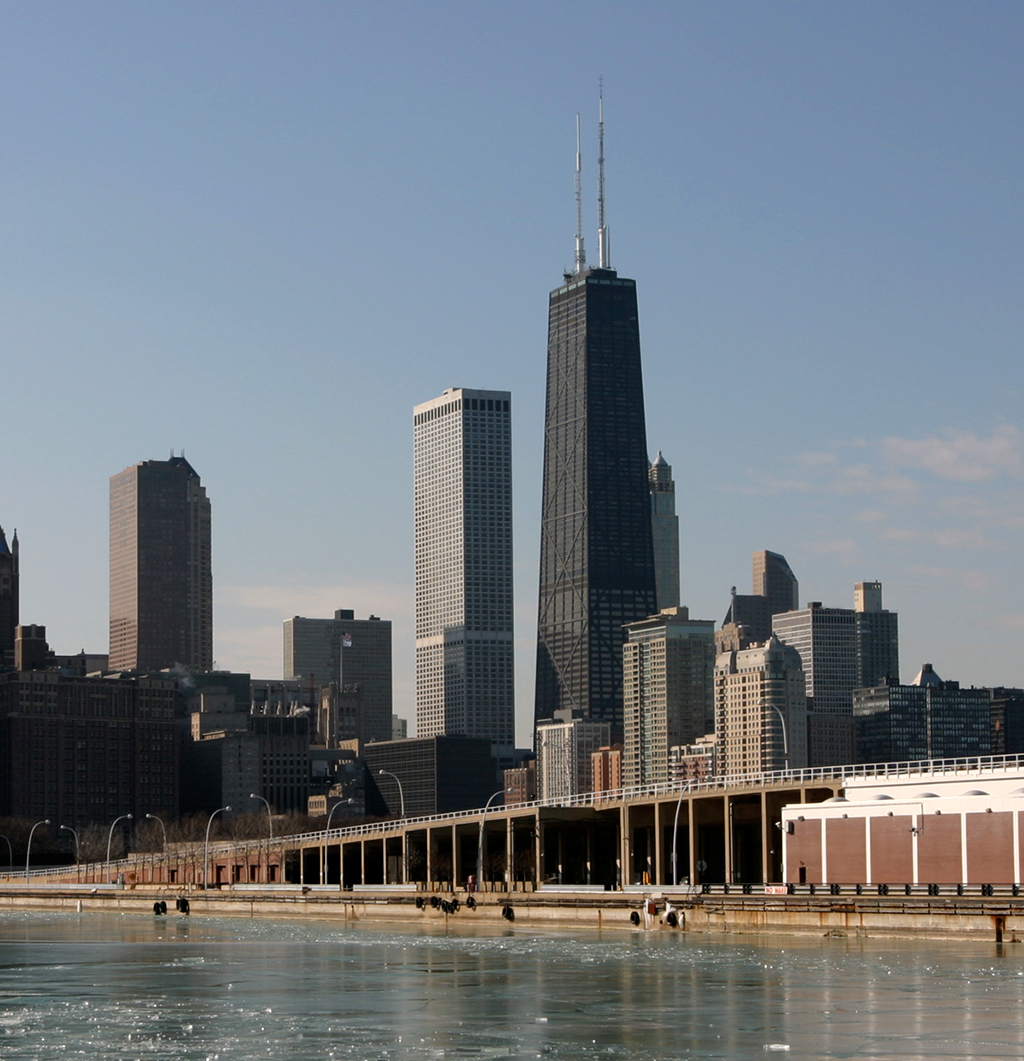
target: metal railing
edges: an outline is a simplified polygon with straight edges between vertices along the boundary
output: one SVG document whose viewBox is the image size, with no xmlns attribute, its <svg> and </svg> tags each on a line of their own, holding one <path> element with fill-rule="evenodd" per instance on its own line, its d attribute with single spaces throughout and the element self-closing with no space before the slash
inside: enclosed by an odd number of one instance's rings
<svg viewBox="0 0 1024 1061">
<path fill-rule="evenodd" d="M 990 773 L 1021 773 L 1024 781 L 1024 753 L 875 764 L 853 764 L 774 771 L 755 776 L 737 776 L 642 785 L 609 791 L 581 793 L 569 796 L 494 807 L 486 812 L 490 818 L 548 808 L 590 808 L 645 800 L 696 795 L 726 794 L 731 790 L 743 790 L 843 783 L 853 780 L 896 780 L 905 778 Z M 244 847 L 253 850 L 282 852 L 287 848 L 396 834 L 409 830 L 477 820 L 484 814 L 483 807 L 435 814 L 391 819 L 377 822 L 261 839 L 213 841 L 209 847 L 210 858 L 222 857 Z M 151 853 L 139 852 L 139 857 L 109 863 L 112 876 L 151 857 L 154 865 L 180 864 L 183 851 Z M 106 862 L 59 869 L 31 870 L 28 878 L 85 875 L 102 872 Z M 14 869 L 0 876 L 0 882 L 16 883 L 19 877 L 24 881 L 25 873 Z"/>
</svg>

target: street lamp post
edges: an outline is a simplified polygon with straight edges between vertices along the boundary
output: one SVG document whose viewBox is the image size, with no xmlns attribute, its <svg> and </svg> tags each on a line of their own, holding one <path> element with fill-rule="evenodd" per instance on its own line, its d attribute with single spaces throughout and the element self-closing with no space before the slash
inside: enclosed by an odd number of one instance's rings
<svg viewBox="0 0 1024 1061">
<path fill-rule="evenodd" d="M 497 791 L 490 796 L 481 814 L 478 838 L 478 847 L 476 873 L 476 886 L 479 890 L 482 884 L 483 868 L 483 844 L 485 819 L 486 813 L 495 798 L 506 795 L 506 790 L 502 789 Z"/>
<path fill-rule="evenodd" d="M 778 706 L 774 704 L 767 705 L 775 711 L 779 718 L 782 730 L 785 769 L 788 769 L 789 761 L 789 756 L 787 730 L 785 718 L 782 712 Z"/>
<path fill-rule="evenodd" d="M 5 834 L 0 834 L 0 839 L 3 839 L 7 843 L 9 855 L 8 866 L 11 871 L 13 868 L 13 848 L 10 839 Z"/>
<path fill-rule="evenodd" d="M 266 807 L 268 818 L 269 839 L 273 840 L 273 823 L 271 807 L 267 799 L 255 793 L 251 793 L 249 797 L 251 799 L 259 799 Z"/>
<path fill-rule="evenodd" d="M 110 871 L 111 849 L 112 837 L 114 829 L 121 820 L 133 820 L 133 815 L 130 813 L 122 815 L 115 819 L 110 828 L 108 834 L 108 844 L 107 844 L 105 873 L 107 880 L 109 884 Z"/>
<path fill-rule="evenodd" d="M 265 875 L 269 884 L 269 867 L 270 849 L 273 837 L 273 822 L 270 804 L 267 799 L 255 793 L 251 793 L 249 798 L 260 800 L 266 807 L 268 818 L 268 829 L 269 835 L 265 847 L 266 854 L 265 861 L 266 866 Z"/>
<path fill-rule="evenodd" d="M 204 854 L 203 887 L 206 891 L 208 884 L 209 852 L 209 839 L 212 823 L 217 814 L 231 811 L 231 806 L 225 806 L 214 811 L 209 818 L 206 830 Z"/>
<path fill-rule="evenodd" d="M 79 838 L 77 832 L 71 827 L 65 825 L 61 825 L 60 830 L 68 831 L 73 835 L 75 842 L 75 851 L 76 877 L 78 874 L 79 860 Z"/>
<path fill-rule="evenodd" d="M 673 835 L 672 858 L 672 882 L 674 887 L 677 887 L 679 882 L 677 857 L 678 851 L 678 824 L 682 802 L 685 795 L 688 790 L 689 786 L 684 784 L 678 799 L 674 818 Z"/>
<path fill-rule="evenodd" d="M 166 859 L 167 849 L 167 837 L 165 824 L 161 818 L 151 813 L 146 813 L 145 818 L 157 821 L 160 825 L 162 830 L 163 844 L 163 853 Z"/>
<path fill-rule="evenodd" d="M 326 863 L 329 832 L 332 818 L 335 812 L 338 808 L 350 805 L 354 803 L 354 798 L 349 798 L 346 800 L 341 800 L 332 806 L 328 815 L 322 852 L 320 882 L 322 885 L 327 883 L 326 878 Z M 341 856 L 339 853 L 339 862 L 341 862 Z"/>
<path fill-rule="evenodd" d="M 51 824 L 50 819 L 46 819 L 35 823 L 30 830 L 26 851 L 25 875 L 26 883 L 29 881 L 29 870 L 31 845 L 34 832 L 39 825 L 47 825 Z"/>
<path fill-rule="evenodd" d="M 381 769 L 377 772 L 379 776 L 391 776 L 396 782 L 398 787 L 400 799 L 400 816 L 405 819 L 405 813 L 404 794 L 401 781 L 397 775 L 390 771 Z"/>
</svg>

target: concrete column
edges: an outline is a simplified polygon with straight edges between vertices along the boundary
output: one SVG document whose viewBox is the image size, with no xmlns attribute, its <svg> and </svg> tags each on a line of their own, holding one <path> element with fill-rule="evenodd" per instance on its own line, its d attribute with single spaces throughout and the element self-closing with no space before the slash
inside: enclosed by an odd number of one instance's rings
<svg viewBox="0 0 1024 1061">
<path fill-rule="evenodd" d="M 512 880 L 514 848 L 514 841 L 513 818 L 509 815 L 506 819 L 506 832 L 505 845 L 506 849 L 505 866 L 505 872 L 504 876 L 506 891 L 510 891 Z"/>
<path fill-rule="evenodd" d="M 726 883 L 733 883 L 733 840 L 732 817 L 732 801 L 728 795 L 723 795 L 723 821 L 724 833 L 725 869 L 724 874 Z"/>
<path fill-rule="evenodd" d="M 431 828 L 427 824 L 426 831 L 426 873 L 428 888 L 432 888 L 433 876 L 433 837 Z"/>
<path fill-rule="evenodd" d="M 299 866 L 299 883 L 304 885 L 304 850 L 300 844 L 297 850 Z M 214 877 L 216 876 L 215 869 L 214 870 Z"/>
<path fill-rule="evenodd" d="M 535 855 L 534 886 L 538 887 L 542 884 L 544 875 L 543 858 L 544 842 L 544 827 L 540 812 L 540 808 L 535 808 L 534 812 L 535 816 L 535 827 L 534 831 L 535 841 Z"/>
<path fill-rule="evenodd" d="M 652 884 L 659 885 L 664 883 L 662 866 L 663 860 L 663 839 L 661 821 L 661 804 L 660 800 L 655 800 L 654 807 L 654 852 Z"/>
<path fill-rule="evenodd" d="M 632 839 L 630 831 L 630 821 L 628 805 L 624 801 L 620 806 L 620 886 L 624 887 L 632 882 Z"/>
<path fill-rule="evenodd" d="M 459 849 L 457 833 L 457 826 L 453 824 L 451 828 L 452 860 L 452 874 L 451 885 L 454 890 L 460 877 L 459 857 Z"/>
<path fill-rule="evenodd" d="M 592 884 L 592 851 L 593 829 L 591 823 L 585 823 L 586 854 L 586 884 Z"/>
<path fill-rule="evenodd" d="M 763 883 L 768 883 L 769 877 L 771 839 L 774 835 L 774 825 L 768 820 L 767 797 L 766 791 L 762 789 L 760 796 L 760 813 L 762 830 L 762 856 L 761 879 Z"/>
<path fill-rule="evenodd" d="M 359 841 L 360 847 L 360 884 L 365 884 L 366 878 L 366 842 L 364 838 Z"/>
<path fill-rule="evenodd" d="M 697 857 L 697 846 L 695 806 L 695 801 L 692 795 L 687 799 L 688 843 L 688 854 L 687 858 L 688 866 L 686 873 L 689 882 L 691 886 L 697 883 L 696 867 Z"/>
</svg>

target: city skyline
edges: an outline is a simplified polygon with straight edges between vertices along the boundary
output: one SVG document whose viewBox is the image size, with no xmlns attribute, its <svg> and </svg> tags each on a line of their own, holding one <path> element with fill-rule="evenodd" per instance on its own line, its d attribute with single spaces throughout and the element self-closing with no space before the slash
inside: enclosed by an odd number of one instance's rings
<svg viewBox="0 0 1024 1061">
<path fill-rule="evenodd" d="M 201 35 L 185 10 L 58 6 L 57 20 L 27 6 L 9 10 L 0 80 L 12 104 L 0 119 L 9 158 L 0 189 L 18 208 L 5 215 L 4 384 L 13 397 L 46 391 L 45 402 L 11 400 L 2 432 L 6 452 L 19 454 L 0 471 L 0 525 L 21 540 L 21 621 L 42 624 L 58 653 L 106 647 L 106 478 L 114 468 L 185 447 L 214 499 L 215 657 L 220 666 L 273 678 L 279 671 L 281 622 L 290 615 L 330 615 L 339 603 L 394 619 L 396 711 L 413 716 L 412 465 L 406 410 L 452 381 L 511 390 L 515 403 L 516 681 L 520 743 L 532 720 L 544 367 L 542 296 L 572 254 L 574 113 L 583 113 L 585 229 L 594 232 L 597 77 L 605 76 L 609 218 L 615 230 L 615 263 L 639 283 L 649 458 L 662 449 L 671 458 L 679 501 L 683 600 L 694 615 L 719 618 L 755 549 L 784 553 L 801 577 L 801 600 L 846 607 L 850 582 L 879 580 L 900 620 L 903 660 L 929 660 L 965 684 L 1023 685 L 1024 580 L 1017 557 L 1024 518 L 1019 246 L 1024 236 L 1017 137 L 1024 100 L 1016 59 L 1024 39 L 1024 11 L 998 1 L 981 9 L 887 5 L 585 9 L 462 12 L 447 5 L 397 21 L 387 11 L 307 8 L 294 20 L 265 7 L 204 11 Z M 382 285 L 412 253 L 430 256 L 430 268 L 405 266 L 397 300 Z M 587 57 L 567 89 L 564 55 Z"/>
</svg>

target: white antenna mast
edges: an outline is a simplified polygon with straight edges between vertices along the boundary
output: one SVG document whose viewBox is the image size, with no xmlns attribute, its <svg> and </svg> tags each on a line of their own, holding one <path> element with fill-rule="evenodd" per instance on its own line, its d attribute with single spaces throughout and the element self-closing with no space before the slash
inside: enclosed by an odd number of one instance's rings
<svg viewBox="0 0 1024 1061">
<path fill-rule="evenodd" d="M 610 268 L 610 251 L 608 233 L 605 217 L 605 175 L 603 99 L 603 77 L 599 81 L 599 143 L 598 176 L 598 247 L 599 268 L 604 269 Z"/>
<path fill-rule="evenodd" d="M 580 117 L 579 112 L 576 117 L 577 121 L 577 135 L 575 181 L 576 219 L 576 257 L 575 268 L 577 274 L 581 274 L 585 267 L 585 259 L 584 240 L 582 226 L 581 168 L 581 144 Z"/>
</svg>

